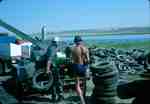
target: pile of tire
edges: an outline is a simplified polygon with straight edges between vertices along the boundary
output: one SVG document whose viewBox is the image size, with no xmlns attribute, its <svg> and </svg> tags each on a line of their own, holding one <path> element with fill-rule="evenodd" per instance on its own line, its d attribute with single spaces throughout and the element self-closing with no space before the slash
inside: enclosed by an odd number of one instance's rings
<svg viewBox="0 0 150 104">
<path fill-rule="evenodd" d="M 90 68 L 92 71 L 92 75 L 93 73 L 92 78 L 93 78 L 92 80 L 94 84 L 95 88 L 94 86 L 93 92 L 91 96 L 91 100 L 92 104 L 116 104 L 116 100 L 115 100 L 117 93 L 116 89 L 117 91 L 118 79 L 118 71 L 114 65 L 115 64 L 106 61 L 102 61 L 104 62 L 92 64 Z"/>
<path fill-rule="evenodd" d="M 105 61 L 114 62 L 114 63 L 116 66 L 120 74 L 118 75 L 123 75 L 124 73 L 129 74 L 137 74 L 141 73 L 145 71 L 144 67 L 145 59 L 145 55 L 146 51 L 142 49 L 134 49 L 126 50 L 122 49 L 108 48 L 101 48 L 91 47 L 90 50 L 90 55 L 91 63 L 96 63 Z"/>
</svg>

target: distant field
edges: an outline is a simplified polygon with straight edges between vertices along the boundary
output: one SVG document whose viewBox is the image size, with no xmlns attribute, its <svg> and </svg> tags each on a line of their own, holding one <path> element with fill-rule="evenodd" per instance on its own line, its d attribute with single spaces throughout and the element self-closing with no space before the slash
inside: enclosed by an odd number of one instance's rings
<svg viewBox="0 0 150 104">
<path fill-rule="evenodd" d="M 124 35 L 128 34 L 133 35 L 139 35 L 144 34 L 142 35 L 146 34 L 150 34 L 150 32 L 104 32 L 90 33 L 82 33 L 78 32 L 80 33 L 77 32 L 75 33 L 71 33 L 71 34 L 84 36 L 95 36 L 96 35 L 97 36 L 102 35 L 100 36 L 107 35 L 115 35 L 113 34 L 118 35 Z M 68 34 L 67 32 L 66 34 Z M 71 36 L 73 35 L 69 35 Z M 61 35 L 62 35 L 62 34 L 61 33 Z M 64 34 L 63 33 L 63 35 L 64 35 Z"/>
<path fill-rule="evenodd" d="M 116 35 L 128 35 L 126 34 L 134 35 L 139 35 L 150 34 L 150 32 L 104 32 L 90 33 L 84 33 L 78 32 L 80 33 L 77 32 L 75 33 L 49 33 L 48 32 L 47 37 L 52 37 L 57 35 L 62 37 L 69 36 L 67 37 L 72 37 L 76 35 L 85 36 L 103 36 Z M 40 34 L 36 35 L 38 34 L 35 35 L 35 34 L 32 36 L 40 36 Z"/>
<path fill-rule="evenodd" d="M 89 47 L 93 46 L 105 48 L 113 48 L 111 47 L 116 48 L 122 48 L 129 49 L 138 48 L 142 48 L 148 50 L 150 50 L 150 40 L 146 40 L 144 41 L 136 41 L 124 43 L 125 42 L 120 43 L 122 42 L 118 43 L 108 43 L 94 44 L 95 43 L 91 44 L 88 44 Z"/>
</svg>

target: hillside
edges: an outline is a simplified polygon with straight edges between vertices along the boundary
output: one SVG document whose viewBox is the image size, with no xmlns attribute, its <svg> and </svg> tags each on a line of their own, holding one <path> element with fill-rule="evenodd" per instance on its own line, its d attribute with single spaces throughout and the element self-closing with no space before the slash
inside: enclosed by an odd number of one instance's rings
<svg viewBox="0 0 150 104">
<path fill-rule="evenodd" d="M 47 32 L 50 34 L 75 34 L 73 33 L 78 34 L 76 33 L 83 34 L 116 34 L 131 33 L 131 34 L 134 33 L 138 34 L 141 33 L 139 34 L 144 33 L 150 33 L 150 27 L 128 27 L 124 28 L 118 28 L 104 29 L 88 29 L 74 30 L 65 31 L 57 32 Z"/>
<path fill-rule="evenodd" d="M 119 34 L 125 35 L 128 34 L 150 34 L 150 27 L 127 27 L 123 28 L 119 28 L 103 29 L 88 29 L 74 30 L 70 30 L 55 32 L 51 32 L 47 31 L 46 34 L 48 37 L 51 36 L 55 35 L 66 36 L 82 35 L 86 35 L 84 36 L 89 35 L 111 35 L 116 34 L 114 35 Z M 41 33 L 40 32 L 38 33 L 33 33 L 33 36 L 39 36 L 37 37 L 41 36 Z"/>
</svg>

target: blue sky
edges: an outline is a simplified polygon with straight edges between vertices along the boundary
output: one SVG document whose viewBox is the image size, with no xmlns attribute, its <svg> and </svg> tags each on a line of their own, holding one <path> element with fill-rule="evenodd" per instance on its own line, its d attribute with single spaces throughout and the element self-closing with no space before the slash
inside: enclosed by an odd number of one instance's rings
<svg viewBox="0 0 150 104">
<path fill-rule="evenodd" d="M 23 31 L 27 33 L 38 32 L 39 32 L 42 25 L 46 24 L 48 32 L 49 31 L 57 31 L 68 30 L 89 29 L 93 29 L 119 27 L 141 26 L 149 26 L 150 24 L 150 7 L 148 4 L 148 0 L 3 0 L 0 4 L 0 18 Z M 0 28 L 0 31 L 4 31 L 4 29 Z"/>
</svg>

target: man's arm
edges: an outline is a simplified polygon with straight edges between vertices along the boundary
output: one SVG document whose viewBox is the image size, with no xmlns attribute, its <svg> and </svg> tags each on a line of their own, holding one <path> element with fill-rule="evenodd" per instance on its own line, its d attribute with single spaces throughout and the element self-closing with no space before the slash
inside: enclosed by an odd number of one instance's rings
<svg viewBox="0 0 150 104">
<path fill-rule="evenodd" d="M 88 64 L 90 60 L 89 55 L 89 50 L 85 47 L 83 47 L 84 57 L 86 61 L 86 64 Z"/>
<path fill-rule="evenodd" d="M 89 54 L 89 50 L 87 49 L 86 48 L 87 52 L 86 50 L 86 57 L 89 64 L 90 61 Z"/>
<path fill-rule="evenodd" d="M 47 74 L 51 69 L 50 70 L 51 66 L 51 61 L 49 59 L 47 62 L 46 69 Z"/>
<path fill-rule="evenodd" d="M 52 50 L 50 46 L 49 45 L 46 55 L 47 53 L 47 59 L 46 68 L 45 72 L 49 72 L 51 67 L 52 61 L 51 60 L 52 54 Z"/>
</svg>

